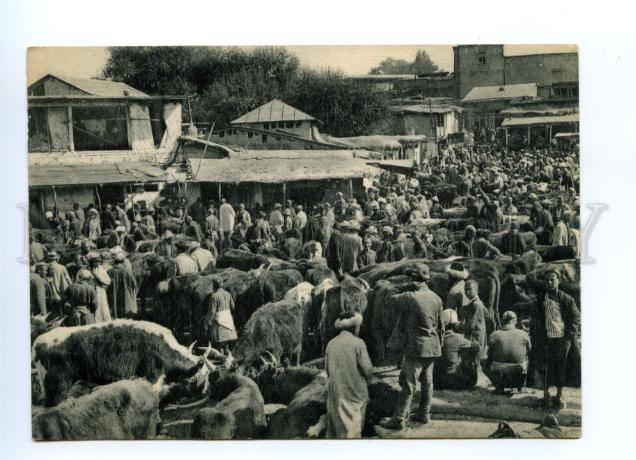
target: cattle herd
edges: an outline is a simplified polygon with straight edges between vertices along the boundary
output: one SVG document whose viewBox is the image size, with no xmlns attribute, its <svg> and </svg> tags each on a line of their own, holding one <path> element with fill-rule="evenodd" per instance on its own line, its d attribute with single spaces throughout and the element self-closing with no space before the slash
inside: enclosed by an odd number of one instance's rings
<svg viewBox="0 0 636 460">
<path fill-rule="evenodd" d="M 411 235 L 424 239 L 420 230 L 411 231 L 402 257 L 389 257 L 379 263 L 357 264 L 353 270 L 335 270 L 328 257 L 307 257 L 302 249 L 290 255 L 290 251 L 254 250 L 244 245 L 223 248 L 213 264 L 196 273 L 181 274 L 173 257 L 153 253 L 156 242 L 144 241 L 126 255 L 136 282 L 140 315 L 71 326 L 59 314 L 32 314 L 32 436 L 37 440 L 139 439 L 279 439 L 324 437 L 328 377 L 325 371 L 324 352 L 327 343 L 338 334 L 333 324 L 343 310 L 361 314 L 364 318 L 360 332 L 375 367 L 398 364 L 399 357 L 387 348 L 402 306 L 392 301 L 392 295 L 414 289 L 411 273 L 429 271 L 428 287 L 442 299 L 447 299 L 454 282 L 449 273 L 450 264 L 460 263 L 479 285 L 479 296 L 487 311 L 486 326 L 489 331 L 500 329 L 503 311 L 515 311 L 521 328 L 528 328 L 529 306 L 535 299 L 542 272 L 549 268 L 561 272 L 561 288 L 580 305 L 579 262 L 571 247 L 540 243 L 546 229 L 522 228 L 521 234 L 527 243 L 524 252 L 507 256 L 502 237 L 507 231 L 493 232 L 486 236 L 493 247 L 500 247 L 500 254 L 481 257 L 454 251 L 466 228 L 484 216 L 454 215 L 470 193 L 458 185 L 449 186 L 449 168 L 460 159 L 449 160 L 430 175 L 445 171 L 443 182 L 431 185 L 447 210 L 440 219 L 403 219 L 402 228 L 429 227 L 428 253 L 409 246 Z M 235 302 L 232 314 L 239 339 L 228 348 L 213 348 L 204 320 L 215 285 L 222 285 Z M 377 437 L 375 427 L 382 418 L 393 415 L 400 389 L 378 377 L 369 384 L 369 397 L 362 436 Z M 493 175 L 506 177 L 502 195 L 518 197 L 513 176 L 503 172 L 516 166 L 508 163 L 496 170 L 471 158 L 478 170 L 483 169 L 484 183 Z M 413 182 L 384 175 L 377 185 L 383 195 L 413 187 Z M 580 356 L 574 351 L 568 361 L 568 386 L 580 386 Z M 496 437 L 505 436 L 507 424 L 501 423 Z M 533 386 L 533 363 L 531 358 L 528 386 Z M 523 223 L 526 216 L 521 208 L 517 220 Z M 543 189 L 545 196 L 556 196 L 554 190 Z M 481 156 L 492 160 L 493 152 L 486 151 Z M 59 242 L 48 244 L 63 253 Z M 546 183 L 534 178 L 526 183 Z M 61 255 L 70 260 L 72 250 Z M 477 178 L 462 172 L 461 177 Z M 364 211 L 363 226 L 369 215 Z"/>
</svg>

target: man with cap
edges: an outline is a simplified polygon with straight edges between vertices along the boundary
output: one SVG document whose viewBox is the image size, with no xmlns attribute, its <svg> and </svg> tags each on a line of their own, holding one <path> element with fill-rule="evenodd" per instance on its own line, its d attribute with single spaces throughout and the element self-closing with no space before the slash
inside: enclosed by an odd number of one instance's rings
<svg viewBox="0 0 636 460">
<path fill-rule="evenodd" d="M 342 269 L 343 273 L 349 273 L 358 270 L 358 256 L 363 249 L 363 245 L 361 237 L 358 234 L 356 229 L 354 228 L 353 223 L 345 220 L 341 223 L 340 227 L 343 233 L 342 246 Z M 358 222 L 354 220 L 356 228 L 360 228 Z"/>
<path fill-rule="evenodd" d="M 434 367 L 434 388 L 439 389 L 462 390 L 470 389 L 475 386 L 477 381 L 478 371 L 477 358 L 479 354 L 479 346 L 466 339 L 463 335 L 455 332 L 459 326 L 458 316 L 455 310 L 449 309 L 445 309 L 442 314 L 445 329 L 442 348 L 441 357 Z"/>
<path fill-rule="evenodd" d="M 331 233 L 329 241 L 325 252 L 327 260 L 328 267 L 332 269 L 337 276 L 342 276 L 343 243 L 344 237 L 343 233 L 340 228 L 341 224 L 337 224 Z"/>
<path fill-rule="evenodd" d="M 249 213 L 245 208 L 245 204 L 244 203 L 240 203 L 239 205 L 239 209 L 237 214 L 236 223 L 241 224 L 245 227 L 243 228 L 249 228 L 253 222 Z"/>
<path fill-rule="evenodd" d="M 211 281 L 214 290 L 213 294 L 209 297 L 206 314 L 204 318 L 204 323 L 211 343 L 218 348 L 228 349 L 230 343 L 238 339 L 232 313 L 235 307 L 233 299 L 229 292 L 223 288 L 223 282 L 219 279 L 215 277 Z"/>
<path fill-rule="evenodd" d="M 175 257 L 177 252 L 176 247 L 173 241 L 174 239 L 174 235 L 171 230 L 166 230 L 163 235 L 162 239 L 156 246 L 154 251 L 157 255 L 171 258 Z"/>
<path fill-rule="evenodd" d="M 504 205 L 501 209 L 503 214 L 509 216 L 514 216 L 518 215 L 518 210 L 513 204 L 512 198 L 509 196 L 507 196 L 503 198 Z"/>
<path fill-rule="evenodd" d="M 43 262 L 36 262 L 34 268 L 34 270 L 30 272 L 30 295 L 31 313 L 34 315 L 46 315 L 48 311 L 49 282 L 46 275 L 47 268 L 47 264 Z"/>
<path fill-rule="evenodd" d="M 192 238 L 200 243 L 203 239 L 203 235 L 202 230 L 200 226 L 192 217 L 193 216 L 187 215 L 184 222 L 183 232 L 186 236 Z"/>
<path fill-rule="evenodd" d="M 488 339 L 488 352 L 486 360 L 482 364 L 483 371 L 490 380 L 498 393 L 502 394 L 505 388 L 515 388 L 520 392 L 525 385 L 527 375 L 529 355 L 531 348 L 531 341 L 529 336 L 524 330 L 516 328 L 517 322 L 517 315 L 511 311 L 506 311 L 502 317 L 502 329 L 491 333 Z"/>
<path fill-rule="evenodd" d="M 467 339 L 478 346 L 480 351 L 477 360 L 481 358 L 481 355 L 485 353 L 487 337 L 487 328 L 489 332 L 495 329 L 495 323 L 490 312 L 488 311 L 479 297 L 479 287 L 477 282 L 473 279 L 468 279 L 465 284 L 465 293 L 468 300 L 466 304 L 461 307 L 458 312 L 461 322 L 459 329 Z"/>
<path fill-rule="evenodd" d="M 534 230 L 537 235 L 537 240 L 539 244 L 551 245 L 552 243 L 554 228 L 555 228 L 552 216 L 549 210 L 544 208 L 539 201 L 535 201 L 532 206 L 530 217 L 530 222 L 534 225 Z"/>
<path fill-rule="evenodd" d="M 382 229 L 382 242 L 379 250 L 377 254 L 377 263 L 387 262 L 391 262 L 401 260 L 401 258 L 398 258 L 400 250 L 396 249 L 396 244 L 393 237 L 393 228 L 389 226 L 384 226 Z"/>
<path fill-rule="evenodd" d="M 111 205 L 107 204 L 101 214 L 101 226 L 102 230 L 114 229 L 116 226 L 115 222 L 116 218 Z"/>
<path fill-rule="evenodd" d="M 393 417 L 381 422 L 380 426 L 390 429 L 404 429 L 405 421 L 409 418 L 412 399 L 415 393 L 418 377 L 421 383 L 421 401 L 413 420 L 427 424 L 430 420 L 430 411 L 433 393 L 433 366 L 435 359 L 441 356 L 441 342 L 444 332 L 442 317 L 443 308 L 441 300 L 424 282 L 430 279 L 429 268 L 425 265 L 420 274 L 419 290 L 398 294 L 392 297 L 393 301 L 402 306 L 402 311 L 396 327 L 404 338 L 404 354 L 399 381 L 402 388 L 397 407 Z"/>
<path fill-rule="evenodd" d="M 220 227 L 219 225 L 219 221 L 216 215 L 216 211 L 213 206 L 209 206 L 207 212 L 207 216 L 205 220 L 205 226 L 206 234 L 209 234 L 211 232 L 218 232 Z"/>
<path fill-rule="evenodd" d="M 95 323 L 95 318 L 94 314 L 97 307 L 97 300 L 95 288 L 92 282 L 93 277 L 90 271 L 86 269 L 80 269 L 77 275 L 77 280 L 71 284 L 62 297 L 62 310 L 66 317 L 65 326 L 77 326 Z"/>
<path fill-rule="evenodd" d="M 192 259 L 194 259 L 197 264 L 199 272 L 203 272 L 208 266 L 214 267 L 216 263 L 216 259 L 211 251 L 201 246 L 202 245 L 195 241 L 190 243 L 189 250 L 189 254 Z"/>
<path fill-rule="evenodd" d="M 544 369 L 544 404 L 547 408 L 552 405 L 562 409 L 565 405 L 562 395 L 562 389 L 565 383 L 568 356 L 572 346 L 578 346 L 580 326 L 580 313 L 574 299 L 560 289 L 561 276 L 557 268 L 551 267 L 543 273 L 544 292 L 540 292 L 531 314 L 530 335 L 539 362 L 538 365 Z M 551 402 L 549 390 L 549 383 L 553 383 L 558 389 L 555 397 Z"/>
<path fill-rule="evenodd" d="M 29 241 L 30 239 L 30 253 L 36 262 L 42 262 L 45 260 L 48 250 L 42 242 L 43 241 L 43 237 L 41 233 L 37 233 L 33 236 L 30 236 Z"/>
<path fill-rule="evenodd" d="M 81 230 L 83 228 L 85 220 L 85 215 L 84 210 L 80 207 L 79 203 L 74 203 L 73 206 L 73 212 L 77 221 L 79 226 L 79 230 L 77 233 L 77 238 L 82 233 Z"/>
<path fill-rule="evenodd" d="M 199 268 L 196 261 L 188 254 L 189 242 L 184 240 L 177 241 L 176 248 L 179 254 L 175 257 L 176 269 L 176 275 L 182 275 L 190 273 L 199 273 Z"/>
<path fill-rule="evenodd" d="M 510 221 L 510 227 L 509 231 L 504 234 L 502 238 L 501 245 L 504 254 L 514 256 L 519 256 L 526 252 L 526 245 L 525 241 L 523 237 L 519 232 L 519 223 L 515 220 Z"/>
<path fill-rule="evenodd" d="M 337 192 L 336 195 L 336 199 L 333 204 L 333 209 L 334 215 L 336 215 L 339 217 L 343 217 L 345 213 L 347 208 L 347 204 L 342 192 Z"/>
<path fill-rule="evenodd" d="M 263 211 L 259 211 L 257 218 L 250 226 L 247 230 L 245 235 L 245 239 L 249 245 L 252 252 L 257 253 L 269 240 L 269 235 L 265 226 L 265 219 L 266 215 Z"/>
<path fill-rule="evenodd" d="M 296 208 L 296 214 L 294 219 L 293 228 L 297 229 L 301 232 L 302 232 L 307 223 L 307 219 L 308 219 L 307 215 L 304 211 L 302 206 L 300 205 L 299 204 Z"/>
<path fill-rule="evenodd" d="M 124 252 L 120 250 L 114 254 L 114 265 L 108 271 L 111 282 L 107 290 L 109 302 L 112 309 L 114 318 L 135 318 L 138 312 L 136 296 L 138 288 L 136 280 L 131 271 L 126 268 L 124 264 L 126 257 Z"/>
<path fill-rule="evenodd" d="M 60 257 L 58 253 L 54 251 L 50 251 L 47 256 L 47 260 L 49 264 L 48 270 L 51 278 L 51 281 L 56 291 L 60 296 L 64 294 L 65 291 L 71 283 L 71 278 L 65 266 L 58 262 Z"/>
<path fill-rule="evenodd" d="M 283 228 L 285 221 L 281 209 L 282 207 L 280 203 L 274 203 L 274 209 L 271 211 L 268 219 L 270 227 L 272 228 L 276 235 L 281 235 L 283 232 Z"/>
<path fill-rule="evenodd" d="M 320 217 L 320 224 L 316 232 L 316 239 L 321 245 L 323 249 L 323 253 L 325 251 L 328 245 L 333 229 L 332 225 L 329 224 L 327 216 L 323 214 Z"/>
<path fill-rule="evenodd" d="M 362 240 L 362 250 L 358 256 L 358 266 L 360 269 L 367 266 L 372 265 L 376 263 L 376 252 L 372 248 L 372 241 L 369 236 L 365 236 Z"/>
</svg>

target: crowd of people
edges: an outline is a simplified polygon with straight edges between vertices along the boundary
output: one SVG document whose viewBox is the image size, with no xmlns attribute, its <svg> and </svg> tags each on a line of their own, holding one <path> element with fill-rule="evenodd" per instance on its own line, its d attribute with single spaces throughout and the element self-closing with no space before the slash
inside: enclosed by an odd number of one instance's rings
<svg viewBox="0 0 636 460">
<path fill-rule="evenodd" d="M 340 278 L 371 265 L 410 258 L 443 259 L 454 257 L 516 260 L 531 248 L 523 233 L 531 232 L 539 245 L 565 248 L 577 259 L 580 251 L 578 151 L 521 150 L 513 152 L 487 146 L 473 148 L 447 148 L 410 178 L 385 171 L 358 197 L 338 193 L 332 202 L 313 203 L 308 196 L 307 202 L 257 203 L 249 209 L 242 203 L 198 199 L 190 204 L 186 198 L 169 197 L 146 209 L 108 204 L 102 207 L 74 205 L 68 212 L 57 209 L 46 212 L 48 228 L 31 230 L 31 313 L 66 315 L 66 325 L 80 325 L 120 318 L 144 318 L 144 313 L 138 306 L 138 286 L 128 257 L 146 242 L 153 242 L 154 257 L 174 258 L 178 274 L 202 273 L 228 248 L 326 264 Z M 466 389 L 475 386 L 480 365 L 498 393 L 509 387 L 523 392 L 528 369 L 528 358 L 532 347 L 541 347 L 546 371 L 556 379 L 557 395 L 552 399 L 545 383 L 545 406 L 563 407 L 564 365 L 573 342 L 578 337 L 579 311 L 574 299 L 559 289 L 560 271 L 545 271 L 545 292 L 538 297 L 529 328 L 521 328 L 516 314 L 510 310 L 495 320 L 479 298 L 479 286 L 459 260 L 446 270 L 453 284 L 446 299 L 441 299 L 427 287 L 429 273 L 413 273 L 411 278 L 418 288 L 396 296 L 403 310 L 394 340 L 403 353 L 400 380 L 402 391 L 396 414 L 382 425 L 388 428 L 402 428 L 408 418 L 418 378 L 422 386 L 420 406 L 413 418 L 428 423 L 433 388 Z M 352 407 L 364 411 L 366 383 L 372 373 L 365 345 L 355 337 L 362 319 L 345 312 L 337 323 L 340 334 L 326 348 L 326 368 L 330 376 L 330 406 L 333 415 L 331 425 L 334 435 L 355 432 L 345 412 Z M 223 345 L 238 338 L 232 319 L 233 300 L 220 283 L 215 289 L 206 318 L 213 343 Z M 50 250 L 51 244 L 74 249 L 69 263 L 61 264 L 59 251 Z M 455 221 L 455 228 L 443 225 L 446 220 Z M 502 238 L 496 245 L 493 238 L 496 234 Z M 487 324 L 501 322 L 501 328 Z"/>
</svg>

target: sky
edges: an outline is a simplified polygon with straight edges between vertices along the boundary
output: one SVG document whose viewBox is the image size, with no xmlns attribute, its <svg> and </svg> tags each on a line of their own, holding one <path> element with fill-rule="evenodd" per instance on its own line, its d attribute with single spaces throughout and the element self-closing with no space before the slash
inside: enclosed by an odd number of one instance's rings
<svg viewBox="0 0 636 460">
<path fill-rule="evenodd" d="M 340 46 L 324 45 L 307 45 L 305 46 L 288 46 L 289 50 L 298 56 L 302 65 L 312 68 L 338 70 L 350 75 L 362 75 L 388 57 L 412 61 L 420 48 L 426 50 L 433 61 L 443 70 L 453 71 L 453 56 L 452 45 L 344 45 Z M 56 73 L 69 76 L 90 78 L 99 76 L 109 55 L 107 47 L 35 47 L 28 50 L 27 67 L 27 80 L 29 85 L 47 73 Z M 505 45 L 504 50 L 505 56 L 513 55 L 573 51 L 577 50 L 576 45 Z"/>
</svg>

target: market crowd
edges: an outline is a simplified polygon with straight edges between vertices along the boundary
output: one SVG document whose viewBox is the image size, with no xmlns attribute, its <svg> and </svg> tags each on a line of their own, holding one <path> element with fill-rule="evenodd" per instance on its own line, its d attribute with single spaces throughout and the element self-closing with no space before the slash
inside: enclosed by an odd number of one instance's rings
<svg viewBox="0 0 636 460">
<path fill-rule="evenodd" d="M 418 288 L 398 295 L 403 311 L 396 340 L 403 354 L 400 379 L 402 390 L 396 414 L 382 424 L 388 428 L 402 428 L 408 419 L 418 379 L 422 387 L 419 409 L 412 417 L 424 423 L 429 421 L 433 388 L 464 389 L 475 387 L 479 366 L 499 393 L 508 388 L 524 392 L 531 348 L 542 348 L 544 366 L 556 381 L 557 393 L 553 398 L 545 385 L 545 406 L 563 407 L 564 364 L 579 333 L 580 313 L 573 298 L 559 289 L 561 273 L 557 270 L 544 271 L 544 292 L 537 299 L 530 324 L 523 327 L 513 311 L 503 312 L 498 330 L 486 327 L 491 315 L 480 298 L 479 287 L 459 258 L 521 260 L 530 248 L 522 233 L 533 232 L 537 244 L 566 250 L 575 259 L 580 256 L 578 148 L 565 151 L 537 150 L 508 151 L 488 145 L 474 148 L 447 148 L 423 166 L 422 171 L 410 177 L 390 172 L 380 173 L 362 196 L 352 197 L 339 192 L 331 202 L 308 202 L 257 203 L 248 209 L 244 204 L 198 199 L 192 203 L 175 195 L 143 209 L 137 206 L 76 204 L 69 210 L 53 209 L 46 212 L 47 228 L 31 229 L 31 314 L 53 313 L 66 317 L 66 325 L 78 325 L 120 318 L 144 319 L 146 313 L 139 307 L 138 286 L 128 257 L 144 245 L 151 246 L 154 257 L 174 258 L 178 275 L 204 272 L 227 248 L 324 263 L 341 278 L 371 265 L 413 258 L 434 259 L 458 258 L 447 271 L 454 284 L 444 300 L 428 289 L 429 272 L 411 273 L 411 280 Z M 365 400 L 366 382 L 372 373 L 366 347 L 355 336 L 362 319 L 345 314 L 336 325 L 341 332 L 326 349 L 327 370 L 330 374 L 330 390 L 346 400 Z M 210 301 L 208 320 L 212 342 L 223 346 L 238 337 L 232 319 L 232 299 L 219 283 Z M 63 265 L 61 249 L 67 248 L 71 255 Z M 342 409 L 337 401 L 332 402 L 335 413 Z M 454 227 L 445 226 L 444 221 L 454 221 Z M 496 235 L 502 239 L 497 245 L 492 241 Z"/>
</svg>

